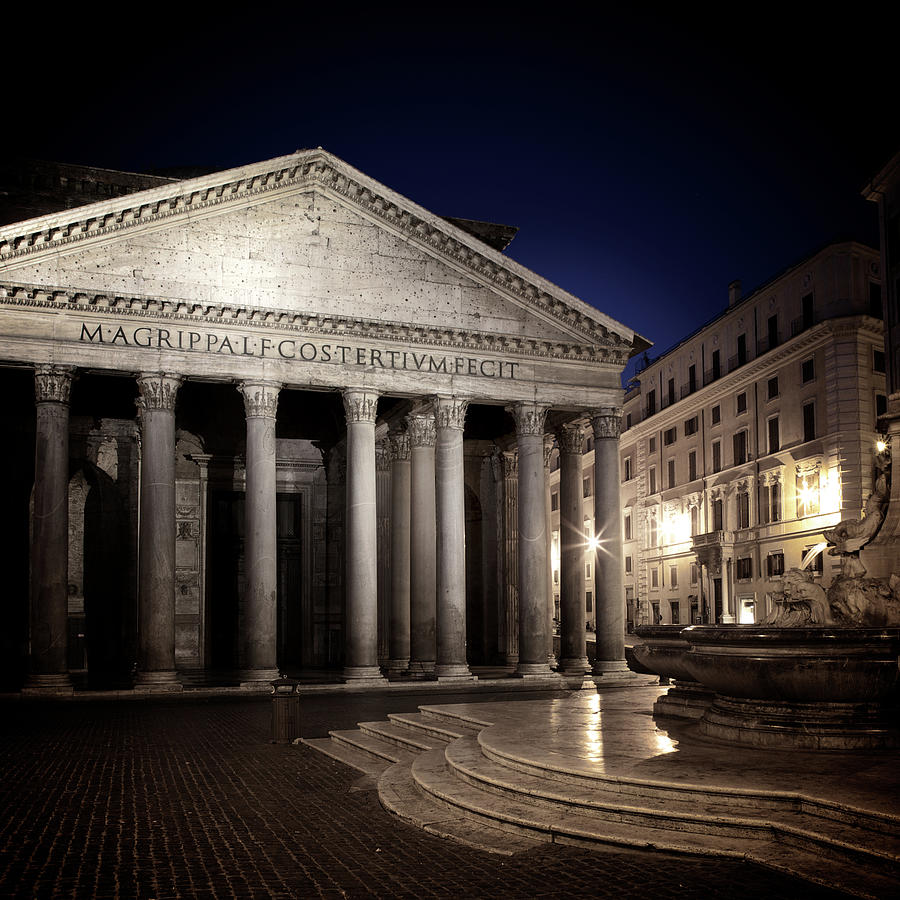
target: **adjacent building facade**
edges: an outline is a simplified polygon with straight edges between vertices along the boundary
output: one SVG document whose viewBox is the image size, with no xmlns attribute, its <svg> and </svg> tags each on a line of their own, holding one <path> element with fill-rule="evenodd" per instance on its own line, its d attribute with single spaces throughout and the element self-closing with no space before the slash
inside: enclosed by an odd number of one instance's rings
<svg viewBox="0 0 900 900">
<path fill-rule="evenodd" d="M 524 676 L 550 674 L 551 622 L 549 507 L 550 437 L 557 429 L 589 429 L 595 442 L 594 486 L 604 501 L 595 513 L 598 531 L 617 533 L 620 517 L 618 455 L 622 368 L 647 343 L 633 331 L 503 256 L 481 225 L 437 217 L 324 151 L 314 150 L 189 180 L 130 181 L 103 198 L 0 227 L 0 373 L 10 429 L 3 463 L 20 475 L 10 489 L 6 514 L 3 680 L 36 691 L 70 691 L 74 671 L 96 684 L 171 691 L 195 676 L 264 683 L 280 670 L 340 667 L 345 680 L 375 681 L 392 672 L 410 677 L 469 678 L 472 662 L 503 662 Z M 598 673 L 624 669 L 621 546 L 609 545 L 595 564 L 609 573 L 598 593 Z M 584 671 L 583 623 L 568 625 L 569 669 Z"/>
<path fill-rule="evenodd" d="M 857 518 L 873 486 L 878 420 L 887 410 L 880 264 L 877 252 L 859 243 L 831 245 L 743 298 L 737 282 L 730 287 L 727 311 L 645 367 L 625 396 L 620 458 L 624 585 L 629 624 L 747 623 L 760 620 L 772 607 L 771 597 L 784 570 L 806 564 L 828 585 L 837 565 L 822 550 L 822 530 L 845 518 Z M 592 579 L 593 554 L 586 552 L 583 608 L 590 618 L 598 583 Z M 585 528 L 588 535 L 592 513 L 591 449 L 584 458 Z M 558 505 L 556 480 L 551 487 L 551 507 Z M 554 517 L 550 529 L 555 536 L 560 529 Z"/>
</svg>

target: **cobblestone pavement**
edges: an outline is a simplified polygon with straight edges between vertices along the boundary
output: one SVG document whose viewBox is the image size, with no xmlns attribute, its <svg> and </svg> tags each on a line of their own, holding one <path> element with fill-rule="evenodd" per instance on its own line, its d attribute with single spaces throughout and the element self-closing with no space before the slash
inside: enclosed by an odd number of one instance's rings
<svg viewBox="0 0 900 900">
<path fill-rule="evenodd" d="M 399 821 L 381 808 L 375 792 L 353 771 L 303 746 L 270 745 L 268 700 L 84 703 L 8 703 L 1 705 L 0 896 L 53 898 L 430 897 L 536 898 L 571 897 L 664 898 L 702 895 L 706 898 L 841 897 L 749 864 L 614 850 L 591 851 L 550 845 L 538 852 L 505 859 L 444 841 Z M 305 700 L 311 733 L 320 731 L 331 713 L 341 728 L 348 717 L 363 718 L 388 700 L 316 697 Z M 420 696 L 402 702 L 390 697 L 394 709 L 438 700 Z"/>
</svg>

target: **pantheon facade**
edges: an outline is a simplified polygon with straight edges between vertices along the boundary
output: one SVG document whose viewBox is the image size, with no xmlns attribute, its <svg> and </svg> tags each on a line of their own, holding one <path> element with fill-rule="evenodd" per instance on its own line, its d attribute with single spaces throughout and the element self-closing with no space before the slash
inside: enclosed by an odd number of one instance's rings
<svg viewBox="0 0 900 900">
<path fill-rule="evenodd" d="M 8 480 L 4 519 L 4 682 L 29 692 L 68 692 L 73 684 L 171 691 L 205 679 L 252 685 L 285 672 L 324 670 L 361 683 L 393 678 L 471 679 L 474 664 L 504 664 L 526 678 L 587 670 L 581 598 L 563 604 L 560 659 L 553 660 L 548 477 L 560 445 L 562 566 L 584 567 L 585 547 L 596 547 L 597 675 L 624 668 L 624 609 L 618 455 L 622 368 L 647 343 L 633 331 L 506 257 L 490 227 L 436 216 L 319 148 L 199 178 L 169 179 L 0 227 L 0 374 L 8 426 L 3 459 Z M 594 445 L 595 518 L 587 527 L 581 516 L 581 445 L 589 437 Z"/>
</svg>

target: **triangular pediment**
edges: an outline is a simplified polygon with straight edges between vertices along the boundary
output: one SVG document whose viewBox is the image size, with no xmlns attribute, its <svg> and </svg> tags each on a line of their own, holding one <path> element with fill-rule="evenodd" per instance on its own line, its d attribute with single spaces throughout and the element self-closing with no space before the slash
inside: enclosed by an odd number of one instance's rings
<svg viewBox="0 0 900 900">
<path fill-rule="evenodd" d="M 79 292 L 109 304 L 119 298 L 151 298 L 157 302 L 192 305 L 203 304 L 253 315 L 265 310 L 297 315 L 332 316 L 351 321 L 406 323 L 432 330 L 445 329 L 582 345 L 624 360 L 643 341 L 629 329 L 509 259 L 451 223 L 432 214 L 323 151 L 315 150 L 164 186 L 0 228 L 0 282 L 36 286 L 49 291 Z"/>
</svg>

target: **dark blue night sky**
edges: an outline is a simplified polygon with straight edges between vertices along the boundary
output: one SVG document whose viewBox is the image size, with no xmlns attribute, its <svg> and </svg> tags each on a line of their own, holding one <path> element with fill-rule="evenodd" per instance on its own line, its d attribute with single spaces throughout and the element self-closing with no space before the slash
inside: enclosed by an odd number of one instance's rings
<svg viewBox="0 0 900 900">
<path fill-rule="evenodd" d="M 386 14 L 340 7 L 255 5 L 215 19 L 153 8 L 154 21 L 119 29 L 109 20 L 52 23 L 39 48 L 16 59 L 9 53 L 4 113 L 6 150 L 48 159 L 140 171 L 192 165 L 222 169 L 319 145 L 437 214 L 516 224 L 520 229 L 507 254 L 644 335 L 660 352 L 725 308 L 729 280 L 741 278 L 746 293 L 830 240 L 846 237 L 877 241 L 876 210 L 859 191 L 900 146 L 897 63 L 889 58 L 887 25 L 863 5 L 856 4 L 837 21 L 785 17 L 782 11 L 729 12 L 727 21 L 678 11 L 663 15 L 613 12 L 596 5 L 594 18 L 562 14 L 526 15 L 516 7 L 444 5 Z"/>
</svg>

